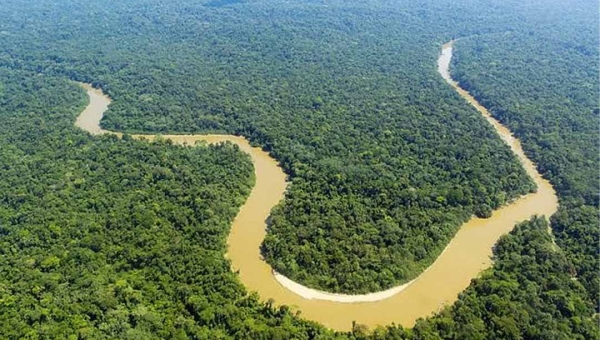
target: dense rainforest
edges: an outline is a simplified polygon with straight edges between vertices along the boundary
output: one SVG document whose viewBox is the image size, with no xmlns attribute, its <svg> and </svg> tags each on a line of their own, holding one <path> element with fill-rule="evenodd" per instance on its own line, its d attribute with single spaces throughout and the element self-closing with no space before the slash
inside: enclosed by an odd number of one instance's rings
<svg viewBox="0 0 600 340">
<path fill-rule="evenodd" d="M 73 128 L 74 117 L 86 104 L 84 92 L 77 85 L 64 80 L 23 71 L 0 68 L 0 273 L 0 338 L 5 339 L 213 339 L 256 334 L 266 339 L 288 339 L 294 333 L 325 332 L 314 324 L 295 318 L 288 308 L 275 309 L 272 305 L 259 303 L 255 294 L 247 294 L 224 258 L 225 242 L 231 222 L 253 185 L 253 172 L 249 157 L 232 145 L 176 147 L 167 141 L 136 141 L 126 136 L 122 141 L 113 136 L 94 137 Z"/>
<path fill-rule="evenodd" d="M 94 83 L 111 96 L 114 102 L 102 123 L 106 129 L 130 132 L 163 133 L 218 132 L 240 134 L 269 151 L 280 162 L 292 181 L 285 199 L 273 212 L 263 250 L 265 259 L 276 270 L 306 285 L 330 291 L 353 293 L 377 291 L 410 280 L 433 262 L 462 224 L 474 214 L 488 217 L 492 210 L 521 195 L 536 189 L 516 159 L 483 118 L 448 87 L 433 68 L 440 46 L 426 39 L 433 31 L 421 16 L 403 14 L 403 9 L 356 7 L 337 4 L 331 8 L 317 4 L 295 3 L 283 7 L 277 2 L 257 2 L 209 9 L 195 2 L 181 1 L 168 7 L 151 1 L 135 10 L 103 3 L 50 5 L 42 2 L 40 10 L 14 19 L 20 30 L 38 29 L 48 33 L 8 36 L 28 46 L 8 44 L 10 62 L 35 71 Z M 92 10 L 102 12 L 102 20 L 87 20 Z M 70 20 L 45 20 L 49 17 L 63 16 L 68 9 Z"/>
<path fill-rule="evenodd" d="M 599 44 L 596 18 L 579 14 L 587 9 L 583 7 L 572 7 L 567 10 L 571 15 L 564 16 L 564 12 L 548 11 L 544 13 L 544 20 L 532 18 L 532 24 L 539 28 L 522 35 L 511 33 L 460 40 L 457 44 L 454 72 L 461 85 L 466 88 L 522 141 L 526 152 L 557 190 L 560 200 L 560 209 L 551 220 L 556 239 L 576 268 L 578 278 L 585 286 L 596 305 L 600 304 L 599 256 L 598 252 L 600 223 L 598 209 L 600 191 L 598 174 L 600 161 L 599 108 L 598 96 L 600 92 L 598 56 Z"/>
<path fill-rule="evenodd" d="M 599 337 L 594 309 L 597 300 L 598 188 L 597 176 L 598 65 L 596 4 L 585 1 L 493 4 L 486 1 L 396 3 L 366 0 L 348 5 L 338 1 L 261 1 L 161 2 L 149 0 L 130 2 L 56 2 L 7 0 L 0 12 L 0 205 L 0 335 L 9 339 L 187 338 L 204 339 L 590 339 Z M 384 288 L 415 276 L 436 257 L 460 224 L 473 213 L 482 214 L 534 188 L 516 160 L 483 119 L 438 78 L 434 65 L 440 44 L 456 36 L 473 36 L 457 42 L 453 74 L 522 139 L 525 148 L 558 190 L 562 208 L 550 221 L 559 248 L 553 246 L 545 221 L 537 217 L 518 226 L 495 247 L 495 265 L 472 283 L 455 304 L 407 329 L 391 325 L 369 332 L 357 324 L 351 333 L 335 333 L 295 315 L 293 308 L 262 302 L 242 287 L 223 256 L 229 225 L 253 184 L 251 161 L 232 145 L 179 148 L 164 141 L 152 143 L 109 137 L 94 138 L 72 127 L 75 114 L 85 106 L 85 94 L 67 79 L 92 82 L 114 97 L 104 127 L 131 132 L 221 132 L 241 134 L 273 153 L 293 181 L 285 201 L 274 210 L 263 252 L 274 267 L 306 284 L 332 290 L 357 292 Z"/>
</svg>

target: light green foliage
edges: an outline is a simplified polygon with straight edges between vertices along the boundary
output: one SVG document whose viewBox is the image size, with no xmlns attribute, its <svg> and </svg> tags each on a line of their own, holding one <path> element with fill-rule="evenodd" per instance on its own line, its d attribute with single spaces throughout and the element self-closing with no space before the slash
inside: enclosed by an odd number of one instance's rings
<svg viewBox="0 0 600 340">
<path fill-rule="evenodd" d="M 0 324 L 0 337 L 10 339 L 150 339 L 154 338 L 195 339 L 590 339 L 599 337 L 592 315 L 597 294 L 598 194 L 597 169 L 598 72 L 597 7 L 589 1 L 324 1 L 216 0 L 204 3 L 190 0 L 83 1 L 5 0 L 0 7 Z M 175 147 L 166 142 L 149 143 L 111 137 L 93 138 L 73 127 L 74 116 L 86 105 L 83 92 L 65 79 L 92 82 L 115 99 L 103 123 L 106 128 L 131 132 L 217 132 L 243 134 L 278 158 L 293 183 L 285 201 L 274 210 L 263 252 L 273 267 L 308 285 L 339 291 L 358 292 L 385 288 L 414 277 L 437 256 L 461 223 L 476 211 L 483 214 L 533 188 L 517 161 L 482 118 L 442 81 L 434 68 L 440 45 L 454 37 L 472 36 L 456 44 L 453 75 L 521 138 L 525 149 L 558 190 L 562 208 L 551 221 L 561 250 L 555 252 L 539 218 L 523 224 L 497 244 L 495 265 L 438 316 L 419 321 L 413 331 L 391 326 L 369 332 L 357 323 L 349 334 L 337 334 L 295 316 L 293 309 L 263 303 L 243 289 L 224 258 L 224 243 L 232 219 L 253 184 L 249 159 L 231 145 L 191 148 Z"/>
<path fill-rule="evenodd" d="M 560 198 L 560 209 L 551 222 L 557 241 L 575 266 L 578 278 L 588 290 L 590 297 L 598 304 L 600 282 L 598 278 L 599 256 L 598 250 L 599 238 L 598 228 L 600 224 L 598 209 L 600 191 L 598 177 L 598 171 L 600 162 L 598 125 L 599 121 L 598 96 L 600 92 L 598 54 L 599 46 L 596 17 L 584 13 L 593 13 L 596 5 L 578 1 L 576 5 L 548 4 L 542 16 L 531 15 L 529 25 L 538 28 L 525 34 L 509 33 L 461 40 L 457 44 L 454 72 L 462 85 L 471 91 L 496 117 L 507 125 L 523 143 L 525 150 L 556 189 Z"/>
<path fill-rule="evenodd" d="M 93 137 L 73 127 L 73 117 L 85 104 L 85 94 L 77 85 L 48 76 L 39 77 L 29 72 L 0 68 L 0 78 L 6 85 L 6 94 L 0 98 L 5 104 L 0 107 L 0 299 L 0 337 L 4 339 L 100 339 L 271 338 L 274 333 L 285 339 L 298 332 L 325 332 L 292 316 L 292 311 L 265 306 L 253 295 L 248 295 L 229 268 L 229 263 L 224 257 L 226 236 L 233 218 L 253 186 L 253 171 L 249 157 L 230 144 L 214 146 L 176 147 L 165 141 L 149 142 L 111 136 Z"/>
<path fill-rule="evenodd" d="M 206 7 L 193 0 L 165 6 L 150 1 L 146 7 L 102 4 L 103 20 L 85 20 L 85 34 L 59 41 L 57 24 L 28 13 L 32 25 L 52 29 L 51 40 L 42 35 L 25 37 L 32 50 L 18 50 L 28 68 L 97 84 L 114 99 L 103 123 L 104 128 L 129 132 L 162 133 L 226 132 L 243 135 L 272 153 L 290 176 L 291 184 L 285 200 L 274 210 L 263 247 L 264 257 L 276 270 L 304 284 L 329 291 L 353 293 L 375 291 L 408 281 L 433 262 L 461 225 L 475 213 L 485 217 L 502 203 L 498 197 L 513 199 L 535 188 L 508 147 L 499 139 L 491 127 L 441 79 L 433 67 L 440 47 L 429 35 L 447 40 L 439 26 L 424 25 L 424 18 L 407 3 L 391 6 L 376 2 L 356 7 L 338 2 L 330 6 L 302 1 L 283 5 L 274 0 Z M 74 6 L 41 4 L 37 6 L 64 16 L 63 6 L 74 12 L 68 18 L 78 18 L 99 4 Z M 60 32 L 73 30 L 80 25 L 64 19 Z M 422 4 L 424 10 L 436 11 L 434 5 Z M 48 50 L 38 48 L 49 40 Z"/>
</svg>

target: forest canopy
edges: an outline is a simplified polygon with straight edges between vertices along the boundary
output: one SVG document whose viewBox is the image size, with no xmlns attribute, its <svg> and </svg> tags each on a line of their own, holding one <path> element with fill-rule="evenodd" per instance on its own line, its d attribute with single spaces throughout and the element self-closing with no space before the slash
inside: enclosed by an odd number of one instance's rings
<svg viewBox="0 0 600 340">
<path fill-rule="evenodd" d="M 88 5 L 68 6 L 73 19 L 54 24 L 30 14 L 23 30 L 39 27 L 56 31 L 57 37 L 29 35 L 14 61 L 38 72 L 94 83 L 114 99 L 102 125 L 107 129 L 135 133 L 189 133 L 215 132 L 241 134 L 270 152 L 280 162 L 292 181 L 285 199 L 273 212 L 262 249 L 266 261 L 281 273 L 308 286 L 335 292 L 360 293 L 382 290 L 412 279 L 433 262 L 461 225 L 474 214 L 487 218 L 493 209 L 536 189 L 514 155 L 479 114 L 452 91 L 432 68 L 440 46 L 422 43 L 436 28 L 423 26 L 424 19 L 417 15 L 405 15 L 402 8 L 335 6 L 331 8 L 314 3 L 293 3 L 287 6 L 265 1 L 213 7 L 183 1 L 163 8 L 151 2 L 133 11 L 118 5 L 111 10 L 101 9 L 104 19 L 81 21 Z M 43 3 L 38 7 L 64 15 L 60 6 Z M 100 25 L 110 25 L 108 32 Z"/>
<path fill-rule="evenodd" d="M 234 1 L 89 1 L 5 0 L 0 8 L 0 253 L 0 338 L 23 338 L 334 339 L 587 339 L 597 337 L 598 275 L 598 33 L 597 5 L 587 1 L 434 1 Z M 364 292 L 386 288 L 415 277 L 434 260 L 464 221 L 478 211 L 488 211 L 534 189 L 515 157 L 487 123 L 440 78 L 434 67 L 442 42 L 465 36 L 456 45 L 452 74 L 521 139 L 525 150 L 558 191 L 561 207 L 550 222 L 558 248 L 554 247 L 542 217 L 523 223 L 496 245 L 494 267 L 481 274 L 453 305 L 407 330 L 393 324 L 367 333 L 359 324 L 349 333 L 336 333 L 299 317 L 292 308 L 261 301 L 240 284 L 223 255 L 230 223 L 254 184 L 250 159 L 230 144 L 189 148 L 110 137 L 92 137 L 72 126 L 76 115 L 85 105 L 85 93 L 69 80 L 92 83 L 114 98 L 103 127 L 131 133 L 193 133 L 216 132 L 243 135 L 270 152 L 280 162 L 292 182 L 286 199 L 274 209 L 262 251 L 273 268 L 309 286 L 340 292 Z"/>
</svg>

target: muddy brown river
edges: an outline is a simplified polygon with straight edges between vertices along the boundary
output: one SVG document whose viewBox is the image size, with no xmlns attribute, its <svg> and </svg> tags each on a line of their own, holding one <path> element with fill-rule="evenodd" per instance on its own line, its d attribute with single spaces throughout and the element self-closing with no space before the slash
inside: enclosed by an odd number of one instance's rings
<svg viewBox="0 0 600 340">
<path fill-rule="evenodd" d="M 273 299 L 277 305 L 288 305 L 301 312 L 302 317 L 316 321 L 336 330 L 350 330 L 353 321 L 372 327 L 394 323 L 409 327 L 413 326 L 417 318 L 428 316 L 436 312 L 444 305 L 454 302 L 458 296 L 481 271 L 491 265 L 492 247 L 500 237 L 510 231 L 516 223 L 526 220 L 535 214 L 550 216 L 557 210 L 558 202 L 554 189 L 537 171 L 533 163 L 525 155 L 518 140 L 466 91 L 460 88 L 449 74 L 449 66 L 452 55 L 453 41 L 444 45 L 438 61 L 438 72 L 461 96 L 481 113 L 510 147 L 538 186 L 538 192 L 524 196 L 510 204 L 495 211 L 490 219 L 473 218 L 461 226 L 459 230 L 443 252 L 430 267 L 409 283 L 385 291 L 362 295 L 329 294 L 305 287 L 273 272 L 271 268 L 260 256 L 260 245 L 265 236 L 265 223 L 273 206 L 283 199 L 287 184 L 286 177 L 276 160 L 259 148 L 251 147 L 247 140 L 242 137 L 223 135 L 161 135 L 176 143 L 193 145 L 197 140 L 212 143 L 231 141 L 251 156 L 256 177 L 255 186 L 233 222 L 229 236 L 227 257 L 231 260 L 232 269 L 239 272 L 239 278 L 249 291 L 256 291 L 263 300 Z M 75 125 L 95 135 L 107 133 L 120 135 L 120 133 L 101 130 L 99 123 L 110 102 L 110 98 L 88 85 L 80 84 L 86 89 L 91 101 L 77 119 Z M 135 138 L 153 139 L 154 135 L 134 135 Z"/>
</svg>

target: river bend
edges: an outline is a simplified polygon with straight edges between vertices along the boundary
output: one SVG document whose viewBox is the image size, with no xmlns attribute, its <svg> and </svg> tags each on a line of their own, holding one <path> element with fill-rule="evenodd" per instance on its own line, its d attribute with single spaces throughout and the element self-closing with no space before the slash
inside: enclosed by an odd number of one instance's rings
<svg viewBox="0 0 600 340">
<path fill-rule="evenodd" d="M 160 135 L 176 143 L 192 145 L 197 141 L 212 143 L 227 141 L 234 143 L 251 156 L 256 177 L 256 183 L 245 203 L 234 220 L 227 240 L 228 248 L 227 257 L 231 260 L 232 269 L 239 272 L 239 278 L 249 291 L 256 291 L 263 300 L 273 299 L 278 305 L 284 304 L 302 312 L 301 316 L 321 323 L 328 327 L 340 330 L 350 330 L 353 321 L 372 327 L 394 323 L 409 327 L 413 326 L 416 320 L 436 312 L 444 305 L 454 302 L 458 296 L 480 272 L 491 265 L 492 246 L 517 223 L 528 219 L 535 214 L 550 216 L 557 210 L 558 202 L 555 192 L 549 182 L 542 178 L 532 161 L 526 157 L 518 139 L 514 138 L 509 130 L 498 121 L 450 76 L 449 67 L 452 56 L 453 41 L 443 45 L 438 61 L 438 71 L 454 90 L 481 113 L 520 160 L 527 173 L 536 183 L 538 190 L 494 211 L 492 217 L 487 219 L 473 218 L 461 226 L 457 233 L 433 264 L 411 282 L 384 291 L 361 295 L 334 294 L 311 289 L 274 272 L 261 256 L 260 246 L 265 236 L 266 221 L 272 208 L 283 199 L 287 185 L 286 176 L 276 161 L 260 148 L 252 147 L 245 138 L 231 135 Z M 91 101 L 77 119 L 75 125 L 95 135 L 110 133 L 121 137 L 121 133 L 102 130 L 99 123 L 110 102 L 110 98 L 85 83 L 80 85 L 86 89 Z M 154 139 L 155 135 L 133 135 L 134 138 Z"/>
</svg>

